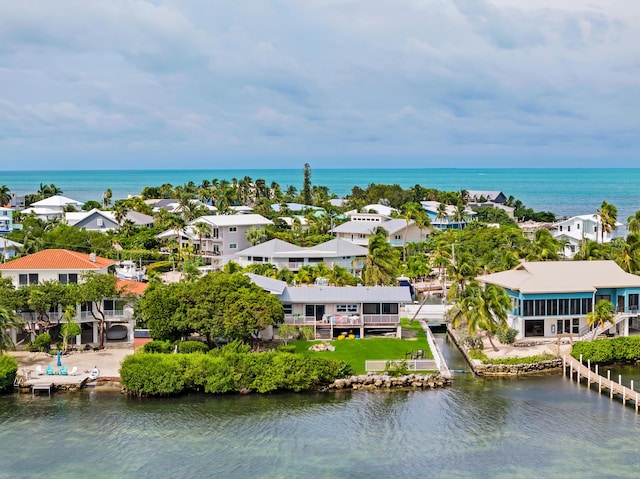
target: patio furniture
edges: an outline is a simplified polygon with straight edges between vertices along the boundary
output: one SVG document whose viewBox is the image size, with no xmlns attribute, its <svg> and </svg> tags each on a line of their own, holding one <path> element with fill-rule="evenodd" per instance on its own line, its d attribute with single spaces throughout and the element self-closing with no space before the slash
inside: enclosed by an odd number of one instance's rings
<svg viewBox="0 0 640 479">
<path fill-rule="evenodd" d="M 40 365 L 36 365 L 35 367 L 36 375 L 43 375 L 44 373 L 42 367 Z"/>
<path fill-rule="evenodd" d="M 69 374 L 69 375 L 74 376 L 78 375 L 77 374 L 78 369 L 77 366 L 74 366 L 71 370 Z"/>
<path fill-rule="evenodd" d="M 54 375 L 54 370 L 52 365 L 48 365 L 46 371 L 46 375 Z"/>
<path fill-rule="evenodd" d="M 62 365 L 59 371 L 59 375 L 68 375 L 67 365 Z"/>
</svg>

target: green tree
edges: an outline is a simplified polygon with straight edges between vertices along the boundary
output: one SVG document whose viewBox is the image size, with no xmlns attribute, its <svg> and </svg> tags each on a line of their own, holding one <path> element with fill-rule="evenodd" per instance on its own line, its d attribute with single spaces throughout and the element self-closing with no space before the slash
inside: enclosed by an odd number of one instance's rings
<svg viewBox="0 0 640 479">
<path fill-rule="evenodd" d="M 15 346 L 9 331 L 11 329 L 16 329 L 22 327 L 24 323 L 18 315 L 12 310 L 4 306 L 0 306 L 0 354 L 2 354 L 8 350 L 13 349 Z"/>
<path fill-rule="evenodd" d="M 282 322 L 284 318 L 284 308 L 276 296 L 266 292 L 252 284 L 227 294 L 224 303 L 224 325 L 227 336 L 245 341 L 258 337 L 258 332 L 270 326 L 274 326 Z"/>
<path fill-rule="evenodd" d="M 303 172 L 304 176 L 303 180 L 302 197 L 302 202 L 306 205 L 313 205 L 312 201 L 313 199 L 312 195 L 311 180 L 311 168 L 309 163 L 305 163 Z"/>
<path fill-rule="evenodd" d="M 0 188 L 0 207 L 4 206 L 8 206 L 10 202 L 12 196 L 11 195 L 10 189 L 5 185 L 1 185 Z"/>
<path fill-rule="evenodd" d="M 605 232 L 610 234 L 616 226 L 617 216 L 617 210 L 616 206 L 605 201 L 603 201 L 600 208 L 597 211 L 596 216 L 599 220 L 601 224 L 601 243 L 604 243 L 604 236 Z"/>
<path fill-rule="evenodd" d="M 629 216 L 627 220 L 628 225 L 628 229 L 630 233 L 640 233 L 640 210 L 637 210 L 634 215 Z"/>
<path fill-rule="evenodd" d="M 615 307 L 610 301 L 604 300 L 600 300 L 595 306 L 592 312 L 587 314 L 587 320 L 589 327 L 594 327 L 592 339 L 595 339 L 599 330 L 604 330 L 607 323 L 614 324 L 615 312 Z"/>
<path fill-rule="evenodd" d="M 295 325 L 289 324 L 281 324 L 278 329 L 278 335 L 280 339 L 284 341 L 285 345 L 287 345 L 289 340 L 295 338 L 298 334 L 298 330 Z"/>
<path fill-rule="evenodd" d="M 92 317 L 99 321 L 99 335 L 100 339 L 99 344 L 100 348 L 104 348 L 104 342 L 106 318 L 104 310 L 104 305 L 103 301 L 106 299 L 116 299 L 121 296 L 116 284 L 116 280 L 115 276 L 107 274 L 102 274 L 92 271 L 90 271 L 82 274 L 82 281 L 78 289 L 78 294 L 80 302 L 92 304 L 91 313 Z"/>
<path fill-rule="evenodd" d="M 63 316 L 63 318 L 66 322 L 61 326 L 61 331 L 60 333 L 63 339 L 63 350 L 66 351 L 68 347 L 68 342 L 70 338 L 77 336 L 81 334 L 81 329 L 79 325 L 73 321 L 76 315 L 76 311 L 75 306 L 68 305 L 65 309 Z"/>
<path fill-rule="evenodd" d="M 111 203 L 112 198 L 113 194 L 111 189 L 109 187 L 103 194 L 103 207 L 104 209 L 108 208 Z"/>
<path fill-rule="evenodd" d="M 381 227 L 377 227 L 374 235 L 370 238 L 368 246 L 368 253 L 365 258 L 363 269 L 363 280 L 365 285 L 375 286 L 376 285 L 390 285 L 395 283 L 397 275 L 399 257 L 399 253 L 389 244 L 387 231 Z"/>
<path fill-rule="evenodd" d="M 245 236 L 252 246 L 265 242 L 267 239 L 267 234 L 264 228 L 254 226 L 245 231 Z"/>
</svg>

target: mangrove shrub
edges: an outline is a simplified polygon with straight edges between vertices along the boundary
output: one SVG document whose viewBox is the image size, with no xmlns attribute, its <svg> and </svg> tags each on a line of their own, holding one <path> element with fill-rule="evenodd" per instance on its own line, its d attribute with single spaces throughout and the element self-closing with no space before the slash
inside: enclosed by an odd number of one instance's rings
<svg viewBox="0 0 640 479">
<path fill-rule="evenodd" d="M 14 380 L 18 369 L 18 364 L 17 360 L 13 357 L 8 355 L 0 355 L 0 390 L 5 390 L 13 385 Z"/>
</svg>

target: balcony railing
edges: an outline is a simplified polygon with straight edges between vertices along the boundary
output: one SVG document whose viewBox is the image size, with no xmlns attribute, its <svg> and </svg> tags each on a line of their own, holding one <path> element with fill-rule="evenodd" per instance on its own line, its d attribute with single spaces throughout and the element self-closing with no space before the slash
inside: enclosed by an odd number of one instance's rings
<svg viewBox="0 0 640 479">
<path fill-rule="evenodd" d="M 349 315 L 335 314 L 333 315 L 325 315 L 321 320 L 317 320 L 315 316 L 293 315 L 285 315 L 284 322 L 288 324 L 299 325 L 325 325 L 334 325 L 335 327 L 346 326 L 395 326 L 399 324 L 401 317 L 397 314 L 369 315 Z"/>
</svg>

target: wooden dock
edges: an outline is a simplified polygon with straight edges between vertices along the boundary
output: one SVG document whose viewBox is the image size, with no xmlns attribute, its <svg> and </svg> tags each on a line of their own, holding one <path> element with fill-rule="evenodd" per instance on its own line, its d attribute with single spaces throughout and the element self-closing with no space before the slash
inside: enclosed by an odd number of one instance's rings
<svg viewBox="0 0 640 479">
<path fill-rule="evenodd" d="M 51 396 L 51 391 L 54 385 L 50 382 L 38 382 L 31 384 L 32 394 L 34 396 L 36 391 L 47 391 L 49 396 Z"/>
<path fill-rule="evenodd" d="M 628 402 L 634 403 L 636 415 L 639 411 L 639 407 L 640 393 L 636 392 L 632 380 L 630 388 L 621 384 L 621 376 L 618 376 L 618 383 L 610 378 L 610 371 L 608 371 L 608 377 L 604 377 L 599 374 L 598 365 L 595 366 L 595 371 L 591 370 L 590 360 L 586 365 L 582 362 L 570 356 L 564 356 L 563 361 L 563 373 L 580 384 L 585 384 L 590 390 L 594 384 L 596 385 L 600 394 L 606 392 L 612 401 L 615 397 L 621 399 L 623 406 Z"/>
</svg>

